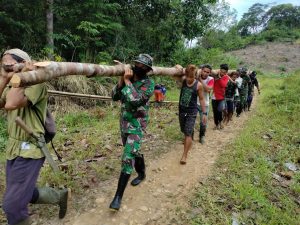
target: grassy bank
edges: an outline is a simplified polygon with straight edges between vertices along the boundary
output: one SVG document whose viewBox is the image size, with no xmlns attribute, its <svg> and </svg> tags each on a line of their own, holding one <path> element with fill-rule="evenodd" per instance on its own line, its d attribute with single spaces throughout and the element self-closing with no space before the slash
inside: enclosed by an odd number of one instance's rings
<svg viewBox="0 0 300 225">
<path fill-rule="evenodd" d="M 295 74 L 284 78 L 268 77 L 261 79 L 262 87 L 262 94 L 257 105 L 255 114 L 247 123 L 245 128 L 232 145 L 223 151 L 217 163 L 213 176 L 205 182 L 200 184 L 190 202 L 191 206 L 184 218 L 184 224 L 253 224 L 280 224 L 295 225 L 300 224 L 300 212 L 299 208 L 300 202 L 300 119 L 300 71 Z M 297 172 L 290 170 L 287 163 L 291 163 L 298 168 Z"/>
</svg>

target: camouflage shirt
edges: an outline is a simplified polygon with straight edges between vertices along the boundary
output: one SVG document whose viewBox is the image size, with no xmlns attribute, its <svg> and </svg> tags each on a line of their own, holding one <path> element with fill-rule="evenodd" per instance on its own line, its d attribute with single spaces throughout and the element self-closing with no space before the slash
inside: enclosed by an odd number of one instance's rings
<svg viewBox="0 0 300 225">
<path fill-rule="evenodd" d="M 243 75 L 245 76 L 241 76 L 243 80 L 242 83 L 240 91 L 240 95 L 246 96 L 248 93 L 249 87 L 249 83 L 251 83 L 250 77 L 247 75 Z"/>
<path fill-rule="evenodd" d="M 234 96 L 236 92 L 237 85 L 230 80 L 229 80 L 227 84 L 225 92 L 225 96 L 226 100 L 233 100 L 234 98 Z"/>
<path fill-rule="evenodd" d="M 118 88 L 118 85 L 115 86 L 112 91 L 112 99 L 115 101 L 121 100 L 122 105 L 121 109 L 120 128 L 122 133 L 141 134 L 146 127 L 148 122 L 149 100 L 153 94 L 155 85 L 153 80 L 147 77 L 144 79 L 136 81 L 131 84 Z"/>
</svg>

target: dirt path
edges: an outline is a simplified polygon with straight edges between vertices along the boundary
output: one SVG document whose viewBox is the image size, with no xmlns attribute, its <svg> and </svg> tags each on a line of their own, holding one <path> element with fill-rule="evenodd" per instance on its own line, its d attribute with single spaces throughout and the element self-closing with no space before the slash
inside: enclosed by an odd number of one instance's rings
<svg viewBox="0 0 300 225">
<path fill-rule="evenodd" d="M 179 162 L 183 149 L 183 145 L 179 143 L 171 150 L 167 153 L 162 155 L 159 159 L 151 161 L 146 161 L 147 171 L 147 178 L 142 184 L 136 187 L 129 185 L 125 191 L 121 209 L 116 213 L 109 210 L 108 207 L 114 195 L 117 183 L 117 177 L 107 182 L 96 194 L 96 207 L 85 212 L 81 212 L 76 215 L 71 212 L 64 221 L 55 220 L 50 223 L 69 225 L 140 225 L 169 224 L 178 206 L 183 207 L 188 204 L 187 200 L 190 195 L 199 181 L 203 180 L 210 175 L 214 164 L 218 156 L 224 147 L 231 142 L 234 138 L 242 129 L 244 123 L 252 113 L 242 113 L 241 118 L 236 118 L 226 127 L 220 131 L 212 129 L 213 125 L 210 119 L 209 126 L 206 137 L 206 143 L 203 145 L 199 144 L 196 137 L 186 165 L 180 165 Z"/>
</svg>

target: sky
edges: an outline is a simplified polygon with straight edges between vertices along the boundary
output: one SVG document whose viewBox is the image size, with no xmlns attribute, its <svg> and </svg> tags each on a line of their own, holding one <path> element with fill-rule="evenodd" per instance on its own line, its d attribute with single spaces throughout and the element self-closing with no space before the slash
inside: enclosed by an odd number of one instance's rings
<svg viewBox="0 0 300 225">
<path fill-rule="evenodd" d="M 274 5 L 282 4 L 286 4 L 290 3 L 294 5 L 300 5 L 300 1 L 298 0 L 226 0 L 230 5 L 230 7 L 236 9 L 238 14 L 237 19 L 240 20 L 243 14 L 248 11 L 249 7 L 250 7 L 254 4 L 260 2 L 258 3 L 265 4 L 274 3 Z"/>
</svg>

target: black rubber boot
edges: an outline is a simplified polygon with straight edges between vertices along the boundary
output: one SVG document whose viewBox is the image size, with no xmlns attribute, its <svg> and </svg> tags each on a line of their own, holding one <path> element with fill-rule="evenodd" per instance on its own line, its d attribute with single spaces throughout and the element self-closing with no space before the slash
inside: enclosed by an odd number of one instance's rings
<svg viewBox="0 0 300 225">
<path fill-rule="evenodd" d="M 138 174 L 138 176 L 134 179 L 132 180 L 131 185 L 134 186 L 138 185 L 144 180 L 146 176 L 145 171 L 145 166 L 144 157 L 142 154 L 140 157 L 136 157 L 135 160 L 135 169 Z"/>
<path fill-rule="evenodd" d="M 127 185 L 128 181 L 130 177 L 130 174 L 128 174 L 121 172 L 119 179 L 118 184 L 117 190 L 114 198 L 109 207 L 111 209 L 115 210 L 119 210 L 121 203 L 124 191 Z"/>
</svg>

